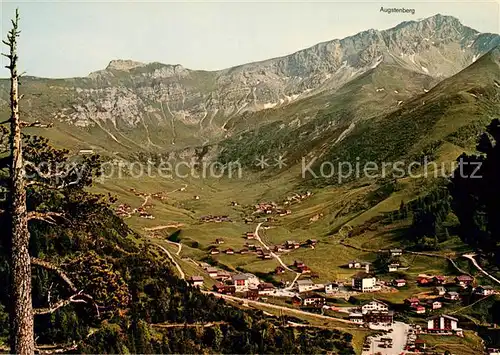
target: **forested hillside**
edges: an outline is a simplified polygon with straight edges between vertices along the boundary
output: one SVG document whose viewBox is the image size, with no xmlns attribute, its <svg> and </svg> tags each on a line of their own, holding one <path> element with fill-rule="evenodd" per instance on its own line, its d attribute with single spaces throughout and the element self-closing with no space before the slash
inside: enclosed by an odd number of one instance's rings
<svg viewBox="0 0 500 355">
<path fill-rule="evenodd" d="M 44 161 L 49 163 L 46 171 L 28 170 L 28 175 L 38 176 L 28 185 L 27 202 L 29 210 L 30 252 L 32 259 L 33 300 L 37 345 L 39 349 L 68 350 L 90 353 L 204 353 L 214 352 L 229 353 L 318 353 L 333 351 L 345 354 L 354 353 L 350 344 L 351 335 L 337 331 L 326 330 L 318 332 L 305 328 L 284 328 L 280 320 L 266 319 L 261 312 L 240 310 L 213 296 L 205 295 L 174 275 L 167 260 L 158 254 L 152 245 L 145 244 L 109 208 L 110 197 L 89 193 L 85 189 L 91 186 L 99 159 L 94 156 L 70 163 L 67 151 L 53 149 L 44 138 L 25 136 L 25 159 L 35 166 Z M 9 274 L 8 262 L 9 234 L 5 232 L 9 220 L 2 214 L 2 232 L 0 242 L 0 284 L 7 285 Z M 3 286 L 0 292 L 0 337 L 3 351 L 8 340 L 8 321 L 9 291 Z M 44 179 L 50 168 L 63 163 L 74 168 L 55 185 L 55 179 Z M 206 327 L 188 327 L 195 323 L 214 323 Z M 153 326 L 167 323 L 181 327 L 161 328 Z M 1 182 L 5 185 L 9 176 L 3 174 Z M 77 181 L 76 171 L 83 172 Z"/>
</svg>

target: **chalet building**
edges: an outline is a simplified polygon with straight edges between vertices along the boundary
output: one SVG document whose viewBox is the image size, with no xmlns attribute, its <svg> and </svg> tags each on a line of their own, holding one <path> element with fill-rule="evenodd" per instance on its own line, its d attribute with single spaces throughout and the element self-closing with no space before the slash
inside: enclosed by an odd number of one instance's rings
<svg viewBox="0 0 500 355">
<path fill-rule="evenodd" d="M 420 303 L 419 299 L 414 297 L 412 297 L 404 300 L 404 304 L 411 308 L 413 308 L 417 307 Z"/>
<path fill-rule="evenodd" d="M 424 340 L 422 339 L 416 339 L 414 343 L 415 343 L 415 349 L 419 351 L 424 351 L 426 348 L 426 344 Z"/>
<path fill-rule="evenodd" d="M 317 246 L 315 245 L 319 242 L 315 239 L 308 239 L 306 242 L 307 245 L 312 246 Z"/>
<path fill-rule="evenodd" d="M 299 293 L 310 291 L 316 288 L 316 285 L 310 280 L 298 280 L 297 283 Z"/>
<path fill-rule="evenodd" d="M 300 272 L 305 274 L 306 273 L 311 273 L 311 269 L 306 265 L 303 266 L 298 268 Z"/>
<path fill-rule="evenodd" d="M 473 279 L 471 276 L 467 275 L 460 275 L 462 276 L 457 276 L 455 279 L 455 283 L 458 285 L 462 287 L 466 287 L 473 283 Z"/>
<path fill-rule="evenodd" d="M 259 290 L 256 288 L 249 288 L 248 290 L 244 291 L 244 297 L 250 300 L 258 300 L 259 298 Z"/>
<path fill-rule="evenodd" d="M 226 294 L 234 294 L 236 291 L 236 289 L 234 285 L 227 285 L 220 283 L 216 283 L 214 286 L 214 291 L 219 293 Z"/>
<path fill-rule="evenodd" d="M 350 313 L 349 316 L 349 320 L 354 323 L 363 324 L 364 322 L 364 315 L 360 313 Z"/>
<path fill-rule="evenodd" d="M 215 278 L 217 277 L 218 273 L 218 269 L 213 267 L 208 267 L 207 269 L 206 267 L 206 272 L 208 273 L 210 277 Z"/>
<path fill-rule="evenodd" d="M 275 290 L 275 286 L 271 283 L 262 283 L 258 285 L 258 288 L 259 292 L 266 291 L 273 291 Z"/>
<path fill-rule="evenodd" d="M 270 259 L 272 258 L 271 254 L 267 252 L 263 252 L 262 257 L 264 259 Z"/>
<path fill-rule="evenodd" d="M 212 255 L 216 255 L 220 253 L 220 252 L 217 248 L 213 248 L 210 250 L 210 254 Z"/>
<path fill-rule="evenodd" d="M 234 253 L 234 249 L 230 248 L 229 248 L 225 250 L 225 254 L 229 255 L 233 255 Z"/>
<path fill-rule="evenodd" d="M 281 266 L 277 266 L 275 270 L 275 274 L 281 274 L 285 273 L 285 269 Z"/>
<path fill-rule="evenodd" d="M 252 232 L 247 232 L 245 235 L 247 239 L 251 240 L 255 239 L 255 234 Z"/>
<path fill-rule="evenodd" d="M 458 319 L 447 315 L 438 315 L 427 319 L 427 328 L 428 332 L 441 333 L 446 333 L 458 330 Z"/>
<path fill-rule="evenodd" d="M 430 301 L 429 300 L 428 305 L 432 310 L 436 310 L 442 308 L 442 303 L 438 301 Z"/>
<path fill-rule="evenodd" d="M 241 249 L 239 253 L 243 255 L 246 254 L 250 253 L 249 252 L 249 249 L 245 248 L 244 248 L 242 249 Z"/>
<path fill-rule="evenodd" d="M 380 290 L 380 286 L 377 285 L 377 279 L 373 275 L 366 273 L 361 272 L 356 275 L 352 280 L 352 286 L 353 290 L 359 291 L 362 292 L 372 292 Z"/>
<path fill-rule="evenodd" d="M 444 276 L 434 276 L 432 279 L 433 284 L 437 286 L 442 285 L 446 282 L 446 277 Z"/>
<path fill-rule="evenodd" d="M 432 282 L 432 280 L 426 277 L 418 277 L 417 280 L 417 284 L 420 286 L 427 286 L 431 284 Z"/>
<path fill-rule="evenodd" d="M 394 319 L 394 312 L 392 311 L 371 311 L 367 313 L 365 313 L 363 318 L 366 323 L 377 323 L 392 324 Z"/>
<path fill-rule="evenodd" d="M 218 270 L 215 278 L 218 280 L 223 281 L 229 280 L 231 278 L 231 274 L 229 272 L 222 270 Z"/>
<path fill-rule="evenodd" d="M 299 268 L 299 269 L 305 266 L 305 263 L 304 262 L 295 260 L 294 263 L 294 267 Z"/>
<path fill-rule="evenodd" d="M 392 257 L 399 256 L 401 256 L 403 254 L 403 250 L 401 249 L 395 248 L 397 249 L 390 249 L 390 253 Z"/>
<path fill-rule="evenodd" d="M 224 244 L 224 240 L 221 238 L 217 238 L 215 242 L 215 243 L 221 245 L 219 244 Z"/>
<path fill-rule="evenodd" d="M 291 301 L 293 305 L 298 306 L 302 305 L 302 298 L 298 297 L 299 296 L 294 296 Z"/>
<path fill-rule="evenodd" d="M 388 272 L 394 272 L 398 271 L 398 270 L 400 266 L 400 264 L 398 263 L 394 263 L 387 265 L 387 268 Z"/>
<path fill-rule="evenodd" d="M 299 242 L 289 240 L 285 242 L 285 247 L 288 249 L 298 249 L 300 247 L 300 243 L 297 243 Z"/>
<path fill-rule="evenodd" d="M 274 248 L 274 252 L 282 252 L 286 250 L 284 246 L 282 245 L 276 245 Z"/>
<path fill-rule="evenodd" d="M 445 297 L 446 299 L 455 301 L 456 300 L 460 300 L 460 294 L 454 291 L 448 291 L 445 295 Z"/>
<path fill-rule="evenodd" d="M 258 278 L 254 275 L 249 273 L 240 273 L 242 274 L 237 274 L 232 276 L 232 281 L 235 287 L 237 292 L 242 292 L 247 291 L 251 288 L 257 288 L 260 282 Z"/>
<path fill-rule="evenodd" d="M 441 286 L 436 286 L 434 289 L 434 294 L 440 296 L 444 296 L 446 293 L 447 292 L 445 287 Z"/>
<path fill-rule="evenodd" d="M 204 280 L 205 279 L 201 276 L 191 276 L 188 281 L 192 286 L 199 287 L 203 286 Z"/>
<path fill-rule="evenodd" d="M 425 306 L 419 305 L 414 308 L 415 313 L 420 314 L 425 314 L 426 310 Z"/>
<path fill-rule="evenodd" d="M 393 280 L 393 286 L 396 287 L 402 287 L 406 286 L 406 280 L 402 279 L 397 279 Z"/>
<path fill-rule="evenodd" d="M 376 311 L 387 312 L 389 309 L 387 304 L 381 301 L 374 299 L 373 300 L 366 303 L 361 306 L 361 313 L 364 314 L 374 311 Z"/>
<path fill-rule="evenodd" d="M 320 296 L 309 296 L 303 298 L 303 303 L 301 304 L 305 307 L 308 307 L 321 308 L 326 302 L 325 298 Z"/>
<path fill-rule="evenodd" d="M 334 283 L 329 283 L 325 284 L 325 290 L 324 290 L 326 294 L 337 293 L 340 291 L 340 288 L 338 284 Z"/>
<path fill-rule="evenodd" d="M 360 262 L 356 261 L 350 261 L 347 265 L 348 268 L 360 268 L 362 267 Z"/>
<path fill-rule="evenodd" d="M 487 296 L 491 295 L 495 293 L 494 289 L 490 286 L 479 286 L 474 289 L 474 294 L 482 296 Z"/>
</svg>

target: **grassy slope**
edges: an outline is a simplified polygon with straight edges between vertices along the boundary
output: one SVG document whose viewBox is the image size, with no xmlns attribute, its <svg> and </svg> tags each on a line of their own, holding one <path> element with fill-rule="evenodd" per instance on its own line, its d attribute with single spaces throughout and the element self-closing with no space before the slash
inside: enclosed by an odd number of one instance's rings
<svg viewBox="0 0 500 355">
<path fill-rule="evenodd" d="M 215 239 L 221 237 L 227 241 L 223 248 L 232 247 L 239 250 L 244 244 L 243 233 L 254 230 L 256 224 L 244 224 L 243 217 L 251 213 L 253 204 L 262 201 L 278 201 L 294 192 L 310 189 L 314 196 L 291 207 L 292 215 L 279 218 L 271 228 L 262 232 L 263 239 L 269 244 L 276 244 L 288 239 L 303 241 L 313 237 L 320 241 L 316 249 L 299 249 L 283 256 L 283 260 L 289 264 L 298 259 L 303 261 L 319 274 L 321 280 L 348 279 L 354 272 L 339 267 L 352 259 L 374 261 L 377 254 L 357 251 L 339 244 L 333 232 L 346 223 L 355 226 L 363 223 L 380 214 L 397 208 L 402 200 L 408 201 L 425 192 L 432 181 L 401 180 L 402 189 L 389 195 L 374 205 L 366 204 L 367 196 L 379 187 L 377 181 L 359 181 L 341 185 L 325 185 L 324 181 L 318 187 L 300 178 L 300 165 L 293 165 L 282 171 L 259 173 L 246 167 L 242 179 L 193 179 L 125 178 L 108 181 L 96 187 L 97 191 L 117 195 L 120 203 L 127 203 L 137 208 L 145 201 L 128 190 L 134 188 L 143 193 L 170 192 L 166 201 L 150 200 L 152 214 L 157 218 L 150 220 L 134 217 L 126 220 L 131 226 L 145 237 L 152 234 L 143 228 L 182 222 L 180 237 L 183 247 L 181 255 L 175 257 L 188 275 L 203 274 L 201 269 L 181 256 L 200 260 L 206 257 L 208 248 Z M 312 100 L 323 100 L 326 109 L 317 114 L 315 119 L 298 128 L 281 132 L 262 129 L 235 143 L 231 154 L 242 154 L 252 163 L 254 154 L 285 145 L 297 158 L 307 151 L 348 159 L 358 155 L 366 159 L 382 160 L 413 156 L 435 140 L 445 141 L 436 151 L 436 161 L 450 162 L 464 150 L 471 149 L 473 142 L 470 137 L 478 132 L 482 124 L 489 121 L 498 102 L 498 92 L 492 80 L 500 80 L 497 59 L 491 55 L 487 55 L 465 71 L 439 84 L 426 94 L 403 105 L 401 109 L 380 117 L 358 124 L 353 132 L 337 145 L 332 144 L 346 125 L 322 132 L 317 140 L 308 138 L 325 128 L 324 123 L 338 119 L 335 115 L 346 107 L 338 106 L 328 98 L 316 98 Z M 419 273 L 453 273 L 445 260 L 417 256 L 408 262 L 412 265 L 405 275 L 410 281 L 410 286 L 396 293 L 375 295 L 392 302 L 400 302 L 408 296 L 425 291 L 416 287 L 413 281 Z M 75 134 L 72 128 L 54 130 L 58 145 L 72 145 L 79 142 L 90 142 L 105 149 L 127 150 L 112 143 L 104 133 L 88 132 Z M 401 225 L 364 233 L 352 240 L 352 244 L 373 249 L 399 244 L 398 231 Z M 246 256 L 236 255 L 221 255 L 214 258 L 231 269 L 238 267 L 254 272 L 269 272 L 277 266 L 276 260 L 262 261 L 251 254 Z M 355 92 L 356 97 L 366 105 L 378 99 L 375 94 L 365 95 L 365 91 L 379 86 L 380 72 L 376 71 L 352 84 L 358 86 L 338 95 Z M 206 214 L 228 215 L 233 219 L 233 223 L 200 223 L 199 218 Z M 169 228 L 156 232 L 158 238 L 165 238 L 178 228 Z M 290 107 L 297 113 L 308 107 L 303 101 Z M 268 111 L 270 122 L 285 113 Z M 324 216 L 314 223 L 308 219 L 322 212 Z M 177 248 L 169 244 L 162 244 L 175 254 Z M 449 242 L 449 248 L 460 248 L 459 243 Z M 232 207 L 229 202 L 237 200 L 241 206 Z M 193 241 L 200 243 L 196 249 L 190 245 Z M 291 279 L 294 275 L 287 273 L 282 278 Z M 186 191 L 176 191 L 186 183 Z M 193 195 L 199 195 L 201 200 L 194 200 Z M 293 121 L 293 113 L 286 120 Z M 398 84 L 384 82 L 386 86 Z M 364 105 L 355 107 L 362 111 Z M 390 100 L 397 99 L 391 94 Z"/>
</svg>

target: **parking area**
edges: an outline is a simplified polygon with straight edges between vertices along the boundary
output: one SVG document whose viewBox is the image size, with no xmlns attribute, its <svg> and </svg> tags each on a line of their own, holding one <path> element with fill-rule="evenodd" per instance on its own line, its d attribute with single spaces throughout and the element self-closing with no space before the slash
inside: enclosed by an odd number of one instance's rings
<svg viewBox="0 0 500 355">
<path fill-rule="evenodd" d="M 376 330 L 383 330 L 385 334 L 373 337 L 368 337 L 362 352 L 363 355 L 371 355 L 379 353 L 383 355 L 396 355 L 405 353 L 405 347 L 407 343 L 408 333 L 410 328 L 409 325 L 401 322 L 394 322 L 391 326 L 379 325 L 371 325 L 370 328 Z"/>
</svg>

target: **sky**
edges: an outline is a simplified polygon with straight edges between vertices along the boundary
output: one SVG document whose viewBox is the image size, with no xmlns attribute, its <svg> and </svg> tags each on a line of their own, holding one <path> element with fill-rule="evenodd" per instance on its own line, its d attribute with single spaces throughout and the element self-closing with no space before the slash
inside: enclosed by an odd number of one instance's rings
<svg viewBox="0 0 500 355">
<path fill-rule="evenodd" d="M 129 59 L 142 62 L 160 62 L 170 64 L 179 64 L 191 69 L 215 70 L 255 61 L 286 55 L 321 42 L 344 37 L 369 29 L 386 29 L 405 21 L 422 19 L 438 13 L 455 16 L 464 24 L 482 32 L 500 33 L 500 0 L 435 2 L 431 0 L 389 2 L 370 0 L 356 2 L 262 1 L 243 2 L 239 1 L 128 1 L 10 1 L 0 0 L 2 38 L 6 37 L 16 7 L 20 9 L 21 18 L 20 27 L 22 32 L 19 41 L 19 67 L 29 75 L 54 78 L 86 76 L 91 72 L 105 68 L 112 59 Z M 380 12 L 380 7 L 403 7 L 415 10 L 415 14 L 390 13 Z M 6 60 L 3 56 L 0 77 L 7 77 Z"/>
</svg>

